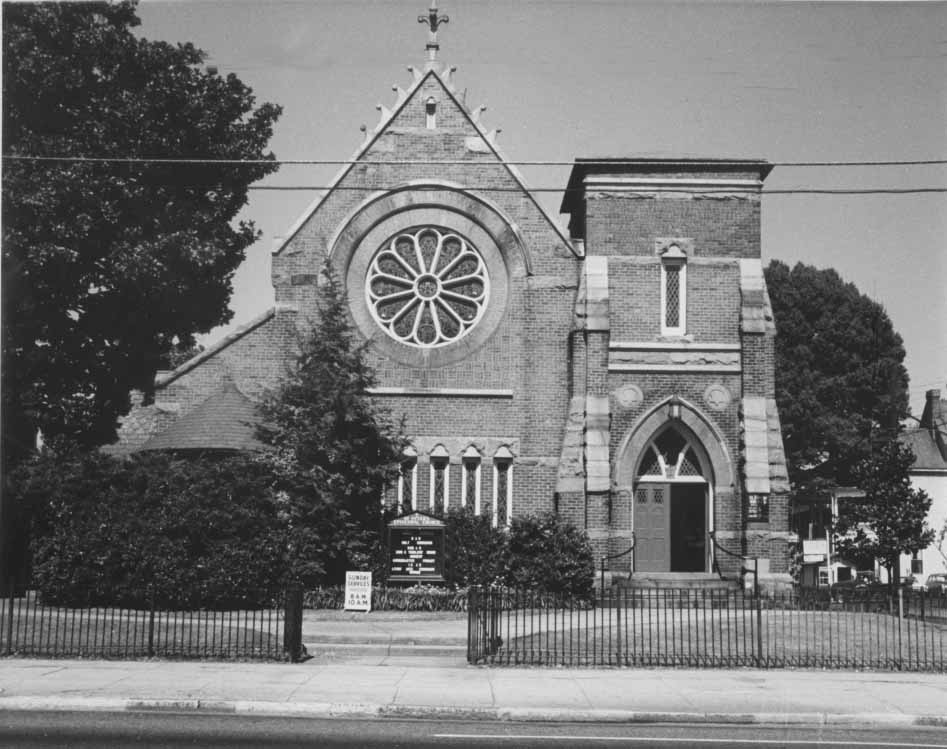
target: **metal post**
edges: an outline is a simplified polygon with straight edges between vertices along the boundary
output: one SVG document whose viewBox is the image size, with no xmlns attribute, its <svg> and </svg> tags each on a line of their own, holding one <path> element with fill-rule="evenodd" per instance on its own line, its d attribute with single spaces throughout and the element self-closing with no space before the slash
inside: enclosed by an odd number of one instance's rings
<svg viewBox="0 0 947 749">
<path fill-rule="evenodd" d="M 148 632 L 148 657 L 152 657 L 155 655 L 154 644 L 155 620 L 155 600 L 153 592 L 150 597 L 150 606 Z"/>
<path fill-rule="evenodd" d="M 13 610 L 15 595 L 15 581 L 11 578 L 9 582 L 8 608 L 7 613 L 7 644 L 6 655 L 12 655 L 13 651 L 13 618 L 14 620 Z"/>
<path fill-rule="evenodd" d="M 903 590 L 899 585 L 898 590 L 898 667 L 899 669 L 903 668 L 902 639 L 902 624 L 904 609 Z"/>
<path fill-rule="evenodd" d="M 292 663 L 296 663 L 301 660 L 303 651 L 302 640 L 302 611 L 303 593 L 300 587 L 292 587 L 286 591 L 284 623 L 284 649 L 288 654 Z"/>
<path fill-rule="evenodd" d="M 600 561 L 600 594 L 604 597 L 605 585 L 605 569 L 606 559 L 603 554 Z"/>
<path fill-rule="evenodd" d="M 762 666 L 762 613 L 761 600 L 757 590 L 757 595 L 755 596 L 756 606 L 757 630 L 757 667 Z"/>
<path fill-rule="evenodd" d="M 474 649 L 476 621 L 477 621 L 477 586 L 471 586 L 468 592 L 468 616 L 467 657 L 467 662 L 471 664 L 475 663 Z"/>
<path fill-rule="evenodd" d="M 613 600 L 613 604 L 616 606 L 617 622 L 616 634 L 617 636 L 617 665 L 622 666 L 622 605 L 621 596 L 617 595 L 617 600 Z M 616 591 L 617 594 L 620 591 Z"/>
</svg>

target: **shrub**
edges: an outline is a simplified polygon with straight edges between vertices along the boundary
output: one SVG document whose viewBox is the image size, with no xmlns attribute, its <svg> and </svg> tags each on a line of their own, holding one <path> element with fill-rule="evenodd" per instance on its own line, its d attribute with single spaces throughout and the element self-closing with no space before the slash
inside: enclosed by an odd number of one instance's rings
<svg viewBox="0 0 947 749">
<path fill-rule="evenodd" d="M 445 519 L 445 580 L 451 586 L 496 585 L 529 589 L 537 592 L 588 597 L 592 594 L 594 575 L 594 557 L 586 533 L 564 521 L 554 513 L 513 519 L 510 529 L 494 528 L 489 517 L 476 514 L 465 508 L 450 511 Z"/>
<path fill-rule="evenodd" d="M 506 531 L 493 527 L 489 517 L 475 514 L 467 508 L 451 509 L 445 518 L 445 556 L 444 573 L 447 584 L 456 587 L 501 584 L 505 581 L 508 566 L 509 547 Z"/>
<path fill-rule="evenodd" d="M 586 598 L 592 594 L 595 568 L 593 553 L 586 533 L 567 523 L 553 512 L 534 517 L 514 518 L 509 531 L 509 565 L 506 576 L 506 584 L 511 587 L 524 588 L 543 593 L 564 594 Z"/>
<path fill-rule="evenodd" d="M 262 601 L 275 587 L 285 567 L 284 531 L 279 503 L 270 488 L 270 478 L 263 466 L 247 456 L 183 458 L 165 454 L 141 454 L 124 461 L 97 453 L 75 453 L 47 454 L 23 468 L 14 481 L 19 496 L 32 505 L 34 521 L 32 544 L 34 583 L 46 601 L 62 603 L 145 605 L 152 599 L 164 606 L 251 604 L 256 596 Z"/>
</svg>

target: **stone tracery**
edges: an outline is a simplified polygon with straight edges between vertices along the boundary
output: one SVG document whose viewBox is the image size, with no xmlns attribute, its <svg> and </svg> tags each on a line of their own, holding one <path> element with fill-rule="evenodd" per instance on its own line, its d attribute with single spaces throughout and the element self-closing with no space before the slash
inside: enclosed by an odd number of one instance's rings
<svg viewBox="0 0 947 749">
<path fill-rule="evenodd" d="M 431 348 L 449 344 L 461 338 L 477 324 L 485 312 L 489 299 L 489 275 L 484 260 L 473 246 L 457 234 L 441 228 L 423 227 L 416 230 L 400 233 L 385 243 L 370 263 L 366 278 L 366 297 L 372 317 L 389 336 L 403 343 L 421 348 Z"/>
</svg>

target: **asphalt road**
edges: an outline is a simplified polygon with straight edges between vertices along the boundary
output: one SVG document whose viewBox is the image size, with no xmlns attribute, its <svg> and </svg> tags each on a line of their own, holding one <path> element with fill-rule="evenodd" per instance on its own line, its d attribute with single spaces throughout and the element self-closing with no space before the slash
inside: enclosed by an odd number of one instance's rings
<svg viewBox="0 0 947 749">
<path fill-rule="evenodd" d="M 830 749 L 834 747 L 939 747 L 947 749 L 947 729 L 923 728 L 901 729 L 854 729 L 703 725 L 547 724 L 502 723 L 482 721 L 423 721 L 281 718 L 185 713 L 22 712 L 0 711 L 0 747 L 68 747 L 72 748 L 113 747 L 406 747 L 509 747 L 513 749 L 547 747 L 660 747 L 666 749 L 681 747 L 730 747 L 760 749 L 779 747 Z"/>
</svg>

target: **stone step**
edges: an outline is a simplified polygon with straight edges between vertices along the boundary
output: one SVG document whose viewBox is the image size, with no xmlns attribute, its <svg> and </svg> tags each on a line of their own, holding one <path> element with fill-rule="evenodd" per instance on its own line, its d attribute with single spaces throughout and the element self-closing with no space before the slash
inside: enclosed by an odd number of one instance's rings
<svg viewBox="0 0 947 749">
<path fill-rule="evenodd" d="M 619 587 L 627 589 L 656 589 L 734 591 L 740 590 L 739 582 L 732 580 L 725 580 L 713 573 L 689 573 L 669 572 L 667 573 L 634 573 L 623 579 L 618 578 L 614 581 Z"/>
</svg>

